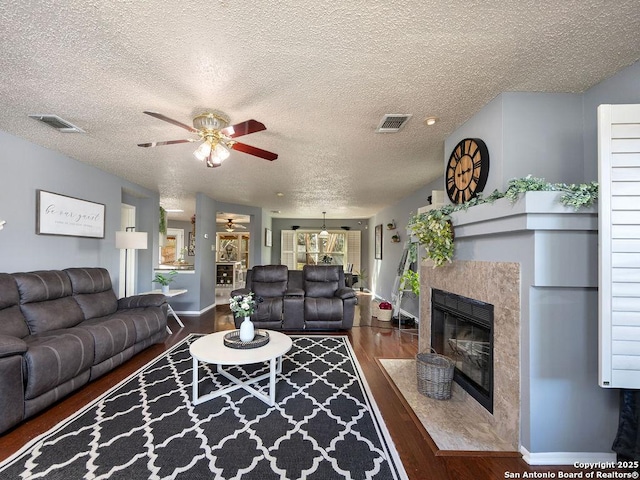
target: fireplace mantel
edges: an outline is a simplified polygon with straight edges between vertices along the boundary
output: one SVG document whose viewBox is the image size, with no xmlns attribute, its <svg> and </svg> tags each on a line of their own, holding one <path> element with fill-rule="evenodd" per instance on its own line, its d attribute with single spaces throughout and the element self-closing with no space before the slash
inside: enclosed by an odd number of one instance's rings
<svg viewBox="0 0 640 480">
<path fill-rule="evenodd" d="M 452 222 L 455 228 L 455 236 L 457 240 L 470 236 L 503 234 L 520 231 L 551 230 L 576 230 L 597 231 L 597 206 L 582 208 L 577 211 L 570 207 L 562 205 L 560 201 L 561 192 L 536 191 L 525 193 L 513 204 L 510 199 L 504 198 L 499 199 L 492 203 L 484 203 L 452 214 Z"/>
<path fill-rule="evenodd" d="M 610 449 L 617 425 L 617 395 L 599 387 L 597 381 L 597 207 L 576 210 L 560 204 L 560 192 L 526 192 L 515 204 L 505 198 L 452 214 L 455 237 L 455 254 L 453 264 L 435 268 L 426 260 L 421 267 L 421 295 L 419 352 L 430 351 L 430 303 L 431 287 L 493 304 L 496 310 L 494 357 L 496 406 L 488 421 L 498 428 L 505 439 L 521 451 L 525 460 L 532 464 L 570 463 L 579 460 L 609 461 L 615 458 Z"/>
</svg>

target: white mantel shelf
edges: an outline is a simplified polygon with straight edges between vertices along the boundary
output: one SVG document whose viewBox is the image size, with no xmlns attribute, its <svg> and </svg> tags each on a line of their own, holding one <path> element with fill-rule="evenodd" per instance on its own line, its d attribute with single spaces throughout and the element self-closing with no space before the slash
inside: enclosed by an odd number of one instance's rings
<svg viewBox="0 0 640 480">
<path fill-rule="evenodd" d="M 452 222 L 454 226 L 456 239 L 475 236 L 492 235 L 531 230 L 570 230 L 593 231 L 598 229 L 597 205 L 577 210 L 560 204 L 561 192 L 526 192 L 514 203 L 505 197 L 492 203 L 481 204 L 452 214 Z"/>
</svg>

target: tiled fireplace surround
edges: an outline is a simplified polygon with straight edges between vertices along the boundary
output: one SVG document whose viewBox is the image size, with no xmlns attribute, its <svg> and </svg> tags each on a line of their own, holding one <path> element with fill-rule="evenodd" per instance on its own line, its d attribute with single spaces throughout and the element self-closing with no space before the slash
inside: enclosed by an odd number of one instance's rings
<svg viewBox="0 0 640 480">
<path fill-rule="evenodd" d="M 430 351 L 431 289 L 435 288 L 492 304 L 494 308 L 494 413 L 487 412 L 466 392 L 461 393 L 509 445 L 523 453 L 524 460 L 532 464 L 570 464 L 577 459 L 611 459 L 611 443 L 617 427 L 617 393 L 600 388 L 597 384 L 597 212 L 595 207 L 578 211 L 562 206 L 557 192 L 527 192 L 515 205 L 504 199 L 470 208 L 452 215 L 456 246 L 455 259 L 452 264 L 436 268 L 426 259 L 421 266 L 419 352 Z"/>
<path fill-rule="evenodd" d="M 421 286 L 421 312 L 419 336 L 420 351 L 428 351 L 428 347 L 431 343 L 431 289 L 435 288 L 485 302 L 494 305 L 494 409 L 493 414 L 482 408 L 475 408 L 503 439 L 517 451 L 519 443 L 520 379 L 520 296 L 519 292 L 520 276 L 520 263 L 499 262 L 457 261 L 449 265 L 434 269 L 430 263 L 424 262 L 420 270 Z M 466 402 L 477 403 L 469 394 L 463 396 Z"/>
</svg>

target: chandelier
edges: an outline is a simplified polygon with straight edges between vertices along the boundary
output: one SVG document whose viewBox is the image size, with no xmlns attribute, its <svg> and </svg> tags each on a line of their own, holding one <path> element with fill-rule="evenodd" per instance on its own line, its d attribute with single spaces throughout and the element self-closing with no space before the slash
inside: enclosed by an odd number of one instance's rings
<svg viewBox="0 0 640 480">
<path fill-rule="evenodd" d="M 326 216 L 326 212 L 322 212 L 323 214 L 323 222 L 322 229 L 318 235 L 319 237 L 324 238 L 329 236 L 329 233 L 326 228 L 325 222 Z"/>
</svg>

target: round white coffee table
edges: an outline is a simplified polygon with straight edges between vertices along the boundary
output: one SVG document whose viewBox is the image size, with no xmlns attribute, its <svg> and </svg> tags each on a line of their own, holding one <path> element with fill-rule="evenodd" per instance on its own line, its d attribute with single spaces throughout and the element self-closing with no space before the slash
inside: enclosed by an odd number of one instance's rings
<svg viewBox="0 0 640 480">
<path fill-rule="evenodd" d="M 223 337 L 230 331 L 223 331 L 207 335 L 195 341 L 190 347 L 190 353 L 193 358 L 193 370 L 192 403 L 196 405 L 241 388 L 247 391 L 270 406 L 275 404 L 275 391 L 276 375 L 282 372 L 282 356 L 292 348 L 292 340 L 286 335 L 279 332 L 268 330 L 269 342 L 265 345 L 257 348 L 245 349 L 235 349 L 224 345 Z M 202 396 L 198 395 L 198 361 L 217 365 L 217 371 L 235 384 Z M 247 380 L 241 380 L 224 370 L 223 366 L 234 366 L 265 362 L 269 362 L 269 372 Z M 269 378 L 269 393 L 268 397 L 251 386 L 265 378 Z"/>
</svg>

